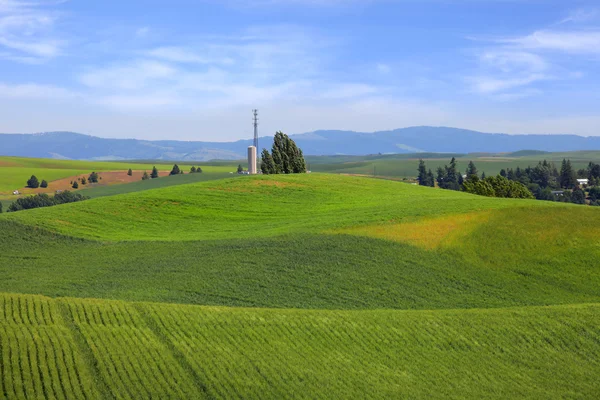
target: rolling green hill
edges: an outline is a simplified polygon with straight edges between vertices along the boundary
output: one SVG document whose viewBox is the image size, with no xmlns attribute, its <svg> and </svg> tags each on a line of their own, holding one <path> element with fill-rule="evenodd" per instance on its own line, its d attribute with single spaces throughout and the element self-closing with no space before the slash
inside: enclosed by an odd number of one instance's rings
<svg viewBox="0 0 600 400">
<path fill-rule="evenodd" d="M 199 182 L 92 199 L 84 202 L 0 215 L 0 292 L 17 294 L 0 295 L 1 392 L 7 397 L 78 398 L 403 398 L 593 398 L 600 388 L 597 377 L 600 372 L 600 276 L 596 260 L 600 257 L 600 209 L 548 202 L 489 198 L 384 180 L 316 173 L 294 176 L 257 176 Z"/>
<path fill-rule="evenodd" d="M 88 174 L 94 171 L 126 171 L 130 168 L 134 170 L 146 170 L 150 172 L 155 165 L 159 171 L 170 171 L 174 163 L 149 162 L 145 163 L 131 162 L 108 162 L 86 161 L 43 159 L 13 157 L 0 157 L 0 195 L 12 193 L 12 191 L 23 188 L 30 177 L 35 174 L 40 180 L 44 179 L 49 182 L 82 174 Z M 202 165 L 205 173 L 219 173 L 224 174 L 235 170 L 234 165 L 213 165 L 205 166 L 201 163 L 180 165 L 183 170 L 187 172 L 192 165 Z"/>
</svg>

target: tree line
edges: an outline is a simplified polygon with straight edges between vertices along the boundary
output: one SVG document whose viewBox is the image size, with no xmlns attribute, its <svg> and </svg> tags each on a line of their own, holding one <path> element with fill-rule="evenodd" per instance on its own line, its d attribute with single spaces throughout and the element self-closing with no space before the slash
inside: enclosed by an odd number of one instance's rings
<svg viewBox="0 0 600 400">
<path fill-rule="evenodd" d="M 559 170 L 554 163 L 544 160 L 532 167 L 511 169 L 502 169 L 497 176 L 486 177 L 484 172 L 480 175 L 473 161 L 470 161 L 464 175 L 458 171 L 456 158 L 452 157 L 450 164 L 437 169 L 435 179 L 432 171 L 427 169 L 424 161 L 420 159 L 418 169 L 418 181 L 420 185 L 433 187 L 437 186 L 443 189 L 463 191 L 480 195 L 494 197 L 525 198 L 534 198 L 540 200 L 569 202 L 577 204 L 585 204 L 600 205 L 600 165 L 590 162 L 586 168 L 575 171 L 569 159 L 563 159 Z M 588 179 L 588 185 L 579 185 L 578 179 Z"/>
<path fill-rule="evenodd" d="M 13 212 L 30 209 L 53 206 L 63 204 L 83 201 L 90 198 L 80 194 L 67 191 L 64 191 L 51 196 L 45 193 L 32 196 L 28 196 L 20 198 L 15 201 L 8 207 L 7 212 Z"/>
</svg>

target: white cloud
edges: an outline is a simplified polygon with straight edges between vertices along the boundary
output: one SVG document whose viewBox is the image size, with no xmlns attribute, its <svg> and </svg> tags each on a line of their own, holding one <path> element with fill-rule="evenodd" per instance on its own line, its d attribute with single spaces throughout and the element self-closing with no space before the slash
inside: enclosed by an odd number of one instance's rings
<svg viewBox="0 0 600 400">
<path fill-rule="evenodd" d="M 503 79 L 491 77 L 475 77 L 470 79 L 471 82 L 475 91 L 484 94 L 488 94 L 501 92 L 523 86 L 526 86 L 539 81 L 551 79 L 550 76 L 542 74 L 532 74 L 518 78 L 507 78 Z"/>
<path fill-rule="evenodd" d="M 8 0 L 1 0 L 0 5 L 0 46 L 5 48 L 3 58 L 21 62 L 32 63 L 34 58 L 39 62 L 60 55 L 65 42 L 53 37 L 53 28 L 58 17 L 55 12 L 46 10 L 46 6 L 57 3 L 33 2 L 27 2 Z"/>
<path fill-rule="evenodd" d="M 79 77 L 80 82 L 89 87 L 105 90 L 113 90 L 117 91 L 126 90 L 134 90 L 143 89 L 149 86 L 155 85 L 157 81 L 163 81 L 173 79 L 177 73 L 176 69 L 168 64 L 149 60 L 137 60 L 124 65 L 119 65 L 102 68 L 95 68 L 84 74 Z"/>
<path fill-rule="evenodd" d="M 566 31 L 558 31 L 540 30 L 526 36 L 518 38 L 499 40 L 499 43 L 516 46 L 525 49 L 557 51 L 571 53 L 600 53 L 600 31 L 596 30 Z"/>
<path fill-rule="evenodd" d="M 565 18 L 561 20 L 558 24 L 577 23 L 582 23 L 594 20 L 600 16 L 600 12 L 596 9 L 578 9 L 573 11 Z"/>
<path fill-rule="evenodd" d="M 223 64 L 227 65 L 235 63 L 233 59 L 228 57 L 223 57 L 219 59 L 211 58 L 200 55 L 199 53 L 189 49 L 181 47 L 159 47 L 146 52 L 147 56 L 171 62 L 178 63 L 212 64 Z"/>
<path fill-rule="evenodd" d="M 0 97 L 4 98 L 23 99 L 71 99 L 78 96 L 77 94 L 67 89 L 51 85 L 44 85 L 32 83 L 22 84 L 12 84 L 0 83 Z"/>
</svg>

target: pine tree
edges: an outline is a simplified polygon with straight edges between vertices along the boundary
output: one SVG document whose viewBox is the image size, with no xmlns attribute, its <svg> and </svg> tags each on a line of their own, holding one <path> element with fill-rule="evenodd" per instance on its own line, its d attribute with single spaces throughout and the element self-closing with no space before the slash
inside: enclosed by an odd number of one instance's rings
<svg viewBox="0 0 600 400">
<path fill-rule="evenodd" d="M 201 167 L 199 165 L 196 169 L 196 173 L 201 173 L 203 172 Z"/>
<path fill-rule="evenodd" d="M 194 166 L 192 166 L 190 170 L 190 173 L 196 173 L 196 167 Z"/>
<path fill-rule="evenodd" d="M 73 190 L 74 189 L 78 189 L 79 185 L 77 181 L 74 181 L 72 185 Z"/>
<path fill-rule="evenodd" d="M 244 170 L 241 164 L 239 164 L 237 168 L 237 173 L 239 174 L 243 173 Z"/>
<path fill-rule="evenodd" d="M 426 166 L 425 162 L 421 159 L 419 160 L 418 173 L 418 179 L 419 185 L 424 186 L 428 186 L 428 178 Z"/>
<path fill-rule="evenodd" d="M 181 173 L 180 169 L 177 164 L 174 164 L 174 165 L 169 175 L 171 176 L 173 175 L 177 175 Z"/>
<path fill-rule="evenodd" d="M 96 172 L 92 172 L 89 176 L 88 180 L 89 180 L 90 183 L 97 183 L 98 181 L 99 176 L 98 175 Z"/>
<path fill-rule="evenodd" d="M 153 179 L 158 178 L 159 176 L 159 174 L 157 168 L 154 166 L 151 173 L 150 177 Z"/>
<path fill-rule="evenodd" d="M 132 176 L 133 172 L 132 173 L 132 169 L 128 169 L 127 174 L 128 176 Z"/>
<path fill-rule="evenodd" d="M 560 186 L 563 188 L 570 189 L 576 186 L 577 181 L 576 180 L 575 174 L 572 168 L 570 160 L 563 159 L 560 172 L 559 179 Z"/>
<path fill-rule="evenodd" d="M 81 183 L 82 185 L 86 185 L 87 183 L 87 179 L 84 177 L 81 178 Z"/>
<path fill-rule="evenodd" d="M 34 175 L 32 175 L 30 179 L 27 182 L 27 187 L 32 188 L 37 188 L 39 187 L 39 183 L 38 178 Z"/>
<path fill-rule="evenodd" d="M 427 173 L 427 186 L 431 187 L 435 187 L 435 178 L 433 173 L 431 169 L 429 169 Z"/>
<path fill-rule="evenodd" d="M 476 167 L 473 161 L 469 161 L 469 163 L 466 172 L 467 178 L 468 178 L 473 175 L 477 176 L 478 174 L 477 168 Z"/>
<path fill-rule="evenodd" d="M 40 187 L 43 188 L 47 188 L 48 186 L 48 184 L 46 180 L 42 180 L 41 184 L 40 182 Z"/>
</svg>

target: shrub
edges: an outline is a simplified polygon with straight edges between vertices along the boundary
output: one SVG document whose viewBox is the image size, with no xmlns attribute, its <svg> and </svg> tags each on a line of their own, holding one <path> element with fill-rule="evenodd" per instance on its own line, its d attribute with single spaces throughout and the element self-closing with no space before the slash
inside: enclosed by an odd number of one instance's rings
<svg viewBox="0 0 600 400">
<path fill-rule="evenodd" d="M 128 176 L 132 176 L 132 169 L 129 169 L 127 173 Z"/>
<path fill-rule="evenodd" d="M 73 190 L 74 189 L 78 189 L 79 185 L 77 181 L 74 181 L 72 185 Z"/>
<path fill-rule="evenodd" d="M 41 188 L 47 188 L 48 186 L 48 184 L 46 180 L 42 180 L 41 184 L 40 185 Z"/>
<path fill-rule="evenodd" d="M 146 180 L 150 179 L 150 177 L 147 172 L 148 171 L 144 171 L 142 178 L 142 180 Z"/>
</svg>

